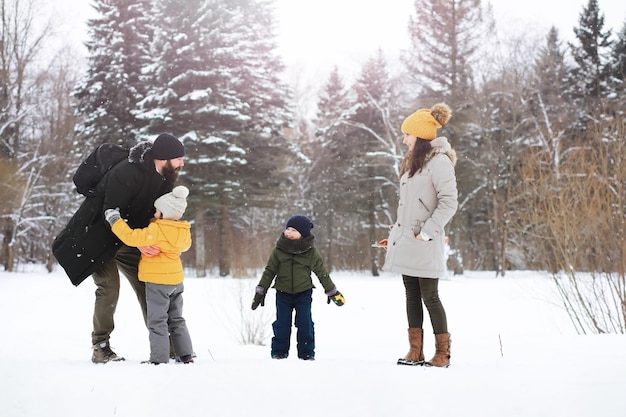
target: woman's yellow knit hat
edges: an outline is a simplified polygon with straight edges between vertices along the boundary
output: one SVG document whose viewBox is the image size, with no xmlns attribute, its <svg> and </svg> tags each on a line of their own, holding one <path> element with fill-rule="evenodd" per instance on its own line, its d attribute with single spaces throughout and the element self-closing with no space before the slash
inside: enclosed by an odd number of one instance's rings
<svg viewBox="0 0 626 417">
<path fill-rule="evenodd" d="M 415 112 L 406 118 L 402 124 L 401 131 L 421 139 L 428 140 L 434 140 L 437 136 L 437 130 L 445 125 L 451 117 L 451 110 L 445 103 L 440 103 L 435 105 L 430 109 L 421 109 Z"/>
</svg>

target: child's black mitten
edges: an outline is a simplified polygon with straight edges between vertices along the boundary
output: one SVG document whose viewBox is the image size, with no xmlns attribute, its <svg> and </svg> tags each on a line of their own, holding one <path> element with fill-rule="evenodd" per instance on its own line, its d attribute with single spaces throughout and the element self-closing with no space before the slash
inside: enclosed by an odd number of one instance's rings
<svg viewBox="0 0 626 417">
<path fill-rule="evenodd" d="M 259 305 L 264 306 L 264 302 L 266 293 L 266 289 L 260 286 L 256 286 L 255 293 L 251 308 L 255 310 Z"/>
<path fill-rule="evenodd" d="M 344 297 L 338 290 L 334 289 L 334 291 L 330 291 L 325 294 L 328 296 L 327 303 L 328 305 L 332 301 L 335 305 L 340 306 L 344 305 L 345 303 L 345 299 Z"/>
</svg>

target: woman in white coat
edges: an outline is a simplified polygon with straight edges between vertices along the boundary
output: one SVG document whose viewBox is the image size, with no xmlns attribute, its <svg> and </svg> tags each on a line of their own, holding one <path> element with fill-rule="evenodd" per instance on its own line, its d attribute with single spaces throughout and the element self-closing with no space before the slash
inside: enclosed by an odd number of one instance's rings
<svg viewBox="0 0 626 417">
<path fill-rule="evenodd" d="M 456 154 L 445 137 L 437 137 L 437 130 L 445 125 L 451 117 L 451 109 L 441 102 L 430 109 L 418 110 L 405 119 L 401 128 L 404 135 L 403 143 L 410 148 L 401 164 L 399 200 L 396 222 L 392 225 L 388 241 L 384 270 L 402 274 L 406 293 L 406 305 L 410 350 L 406 356 L 398 360 L 399 365 L 425 365 L 447 367 L 450 363 L 450 335 L 448 331 L 446 314 L 438 293 L 438 280 L 445 272 L 445 227 L 450 221 L 458 207 L 457 189 L 455 172 Z M 423 343 L 423 302 L 427 309 L 435 335 L 436 353 L 429 362 L 424 362 Z"/>
</svg>

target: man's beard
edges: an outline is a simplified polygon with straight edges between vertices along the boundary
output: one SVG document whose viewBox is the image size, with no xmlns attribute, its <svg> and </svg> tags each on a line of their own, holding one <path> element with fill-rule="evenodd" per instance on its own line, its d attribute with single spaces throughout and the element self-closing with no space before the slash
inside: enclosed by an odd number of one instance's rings
<svg viewBox="0 0 626 417">
<path fill-rule="evenodd" d="M 181 169 L 180 167 L 177 168 L 173 167 L 172 163 L 169 159 L 164 167 L 163 165 L 162 172 L 164 178 L 165 178 L 166 182 L 173 185 L 176 181 L 178 179 L 179 173 Z"/>
</svg>

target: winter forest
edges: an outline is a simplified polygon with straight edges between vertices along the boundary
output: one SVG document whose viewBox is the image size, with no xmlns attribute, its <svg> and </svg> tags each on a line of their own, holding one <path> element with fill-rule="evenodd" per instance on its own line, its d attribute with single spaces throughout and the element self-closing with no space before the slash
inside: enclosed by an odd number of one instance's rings
<svg viewBox="0 0 626 417">
<path fill-rule="evenodd" d="M 399 164 L 406 151 L 399 128 L 403 118 L 417 109 L 446 101 L 455 114 L 442 133 L 449 138 L 459 157 L 456 168 L 460 205 L 448 232 L 450 248 L 448 267 L 454 275 L 473 270 L 491 270 L 502 276 L 511 270 L 536 270 L 551 273 L 566 304 L 600 311 L 600 321 L 593 314 L 576 317 L 580 327 L 595 332 L 624 332 L 626 293 L 626 123 L 626 15 L 622 28 L 607 28 L 597 0 L 590 0 L 580 11 L 572 42 L 565 42 L 555 27 L 539 37 L 529 34 L 505 37 L 496 30 L 488 2 L 477 0 L 416 0 L 405 25 L 410 46 L 393 67 L 384 50 L 373 51 L 354 80 L 345 78 L 339 65 L 328 74 L 316 96 L 315 114 L 302 110 L 298 93 L 280 77 L 284 64 L 275 46 L 275 22 L 271 0 L 92 0 L 99 16 L 89 20 L 88 62 L 78 62 L 71 52 L 61 50 L 50 57 L 47 43 L 55 29 L 53 21 L 35 26 L 37 1 L 0 0 L 0 123 L 1 263 L 8 272 L 28 263 L 46 264 L 51 271 L 55 262 L 50 251 L 51 242 L 83 200 L 72 185 L 72 175 L 84 157 L 100 143 L 117 143 L 128 147 L 167 131 L 183 140 L 187 154 L 180 182 L 192 189 L 186 218 L 192 222 L 194 246 L 183 258 L 188 271 L 195 276 L 251 276 L 262 267 L 288 216 L 300 212 L 314 219 L 316 241 L 329 270 L 356 270 L 377 276 L 385 253 L 370 244 L 386 237 L 396 211 Z"/>
</svg>

